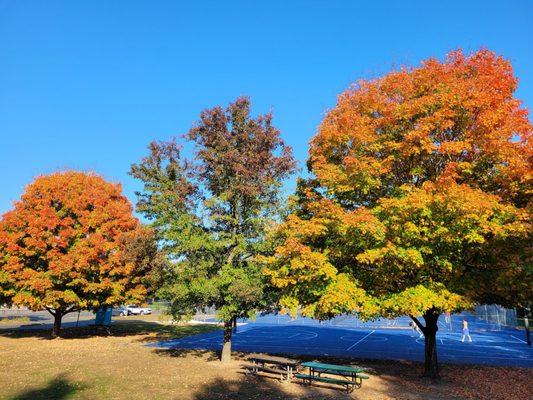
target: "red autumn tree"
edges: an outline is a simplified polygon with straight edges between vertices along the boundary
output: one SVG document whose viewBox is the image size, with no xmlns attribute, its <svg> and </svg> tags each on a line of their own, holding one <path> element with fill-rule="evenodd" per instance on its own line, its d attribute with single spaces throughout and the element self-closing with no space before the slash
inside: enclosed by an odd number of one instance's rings
<svg viewBox="0 0 533 400">
<path fill-rule="evenodd" d="M 143 301 L 146 291 L 141 279 L 144 273 L 137 262 L 127 255 L 124 249 L 142 227 L 132 213 L 132 206 L 122 194 L 120 185 L 107 182 L 98 175 L 69 171 L 39 177 L 27 187 L 20 200 L 16 202 L 13 209 L 5 214 L 0 221 L 0 263 L 3 286 L 10 289 L 3 291 L 10 294 L 10 300 L 13 304 L 26 306 L 32 310 L 46 310 L 54 316 L 53 336 L 58 336 L 62 318 L 65 314 L 75 311 L 119 304 L 125 301 Z"/>
</svg>

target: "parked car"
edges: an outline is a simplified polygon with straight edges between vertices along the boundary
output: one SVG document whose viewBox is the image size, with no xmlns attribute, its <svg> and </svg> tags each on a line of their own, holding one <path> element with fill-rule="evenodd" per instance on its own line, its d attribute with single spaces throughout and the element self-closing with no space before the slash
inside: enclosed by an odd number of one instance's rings
<svg viewBox="0 0 533 400">
<path fill-rule="evenodd" d="M 125 308 L 127 307 L 114 307 L 112 311 L 112 316 L 126 316 L 130 315 L 129 311 Z"/>
<path fill-rule="evenodd" d="M 124 307 L 127 314 L 128 315 L 140 315 L 151 314 L 152 312 L 153 311 L 149 308 L 142 307 L 135 305 L 127 305 Z"/>
</svg>

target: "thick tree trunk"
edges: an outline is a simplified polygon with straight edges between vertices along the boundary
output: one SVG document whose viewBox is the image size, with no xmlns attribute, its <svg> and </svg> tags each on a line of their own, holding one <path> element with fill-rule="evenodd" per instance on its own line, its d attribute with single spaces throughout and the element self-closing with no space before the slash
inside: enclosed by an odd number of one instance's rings
<svg viewBox="0 0 533 400">
<path fill-rule="evenodd" d="M 237 333 L 237 319 L 235 316 L 232 321 L 233 329 L 233 333 Z"/>
<path fill-rule="evenodd" d="M 231 360 L 231 339 L 233 331 L 232 328 L 233 323 L 233 319 L 228 320 L 230 321 L 225 321 L 224 324 L 224 339 L 222 351 L 221 356 L 221 362 L 223 363 L 230 362 Z"/>
<path fill-rule="evenodd" d="M 439 379 L 439 371 L 437 354 L 436 335 L 438 328 L 437 322 L 438 322 L 439 315 L 435 310 L 431 310 L 424 313 L 425 326 L 422 332 L 424 333 L 425 341 L 425 353 L 424 372 L 424 376 L 434 379 Z"/>
<path fill-rule="evenodd" d="M 63 313 L 59 310 L 55 310 L 54 315 L 53 313 L 54 319 L 54 323 L 52 333 L 52 337 L 55 338 L 59 337 L 60 333 L 62 319 Z"/>
</svg>

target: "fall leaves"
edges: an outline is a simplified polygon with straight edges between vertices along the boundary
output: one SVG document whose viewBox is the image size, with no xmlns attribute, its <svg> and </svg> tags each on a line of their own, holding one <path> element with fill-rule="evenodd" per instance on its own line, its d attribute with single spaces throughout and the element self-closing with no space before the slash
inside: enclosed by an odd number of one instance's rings
<svg viewBox="0 0 533 400">
<path fill-rule="evenodd" d="M 129 285 L 136 272 L 136 265 L 124 257 L 122 242 L 141 229 L 138 221 L 132 214 L 131 203 L 122 195 L 120 185 L 108 183 L 97 175 L 71 171 L 37 177 L 26 189 L 20 200 L 15 204 L 14 209 L 5 214 L 0 223 L 0 262 L 5 280 L 13 295 L 12 300 L 14 304 L 27 306 L 34 310 L 48 308 L 61 311 L 96 308 L 101 305 L 116 305 L 128 299 L 142 301 L 146 293 L 143 284 Z"/>
<path fill-rule="evenodd" d="M 301 181 L 292 202 L 292 213 L 271 233 L 278 245 L 270 256 L 264 258 L 265 273 L 281 293 L 279 305 L 292 314 L 299 310 L 306 315 L 324 319 L 343 313 L 356 313 L 362 318 L 411 316 L 424 333 L 426 340 L 425 375 L 438 377 L 435 336 L 440 313 L 458 311 L 484 301 L 522 307 L 533 298 L 530 240 L 531 224 L 532 128 L 527 112 L 514 97 L 517 82 L 509 63 L 486 49 L 469 56 L 454 51 L 442 62 L 431 58 L 417 68 L 403 69 L 373 80 L 360 82 L 340 95 L 336 107 L 328 112 L 311 143 L 308 165 L 312 177 Z M 425 327 L 416 318 L 424 316 Z"/>
<path fill-rule="evenodd" d="M 182 154 L 177 141 L 151 143 L 150 154 L 131 167 L 131 174 L 143 183 L 143 189 L 139 194 L 138 210 L 151 220 L 169 259 L 173 260 L 158 295 L 170 302 L 174 316 L 178 318 L 192 314 L 199 308 L 215 307 L 219 318 L 227 322 L 238 318 L 252 316 L 263 307 L 271 306 L 265 299 L 265 280 L 256 259 L 269 246 L 265 241 L 265 227 L 273 223 L 281 206 L 280 186 L 283 180 L 292 174 L 295 167 L 292 151 L 281 138 L 279 130 L 273 126 L 271 113 L 253 117 L 249 98 L 241 97 L 224 108 L 216 107 L 204 110 L 181 143 L 194 149 L 189 159 Z"/>
<path fill-rule="evenodd" d="M 320 318 L 351 309 L 362 316 L 423 314 L 426 310 L 455 311 L 485 297 L 481 293 L 495 291 L 488 282 L 497 280 L 503 287 L 517 286 L 503 278 L 514 274 L 508 270 L 523 270 L 516 261 L 505 263 L 510 254 L 522 254 L 522 245 L 531 230 L 530 208 L 531 182 L 531 135 L 533 131 L 527 114 L 513 94 L 517 83 L 509 63 L 486 49 L 469 56 L 457 52 L 451 53 L 443 63 L 431 58 L 419 67 L 390 73 L 378 79 L 358 83 L 339 96 L 337 106 L 329 111 L 311 143 L 309 169 L 317 177 L 301 183 L 293 202 L 292 213 L 272 234 L 281 242 L 273 255 L 265 261 L 267 274 L 284 295 L 286 309 L 293 311 L 300 306 Z M 524 298 L 530 298 L 533 288 L 522 285 Z M 361 304 L 349 304 L 353 298 Z"/>
<path fill-rule="evenodd" d="M 527 112 L 513 95 L 517 83 L 510 64 L 490 51 L 483 50 L 470 56 L 457 52 L 451 53 L 443 63 L 433 59 L 424 62 L 421 67 L 393 72 L 373 81 L 362 81 L 340 95 L 337 106 L 327 114 L 311 144 L 310 159 L 311 168 L 324 187 L 337 196 L 346 196 L 355 202 L 392 194 L 391 190 L 403 184 L 420 185 L 424 182 L 449 177 L 490 192 L 498 191 L 499 196 L 512 200 L 520 196 L 527 185 L 531 186 L 531 127 Z"/>
</svg>

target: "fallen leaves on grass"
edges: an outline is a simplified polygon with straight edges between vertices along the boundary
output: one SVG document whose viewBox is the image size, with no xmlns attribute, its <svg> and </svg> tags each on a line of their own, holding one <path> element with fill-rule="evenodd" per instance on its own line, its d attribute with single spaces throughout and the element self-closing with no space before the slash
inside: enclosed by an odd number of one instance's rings
<svg viewBox="0 0 533 400">
<path fill-rule="evenodd" d="M 533 387 L 533 370 L 522 368 L 503 368 L 476 366 L 456 366 L 447 370 L 447 374 L 454 383 L 452 390 L 453 394 L 461 398 L 468 399 L 512 400 L 530 398 Z"/>
</svg>

